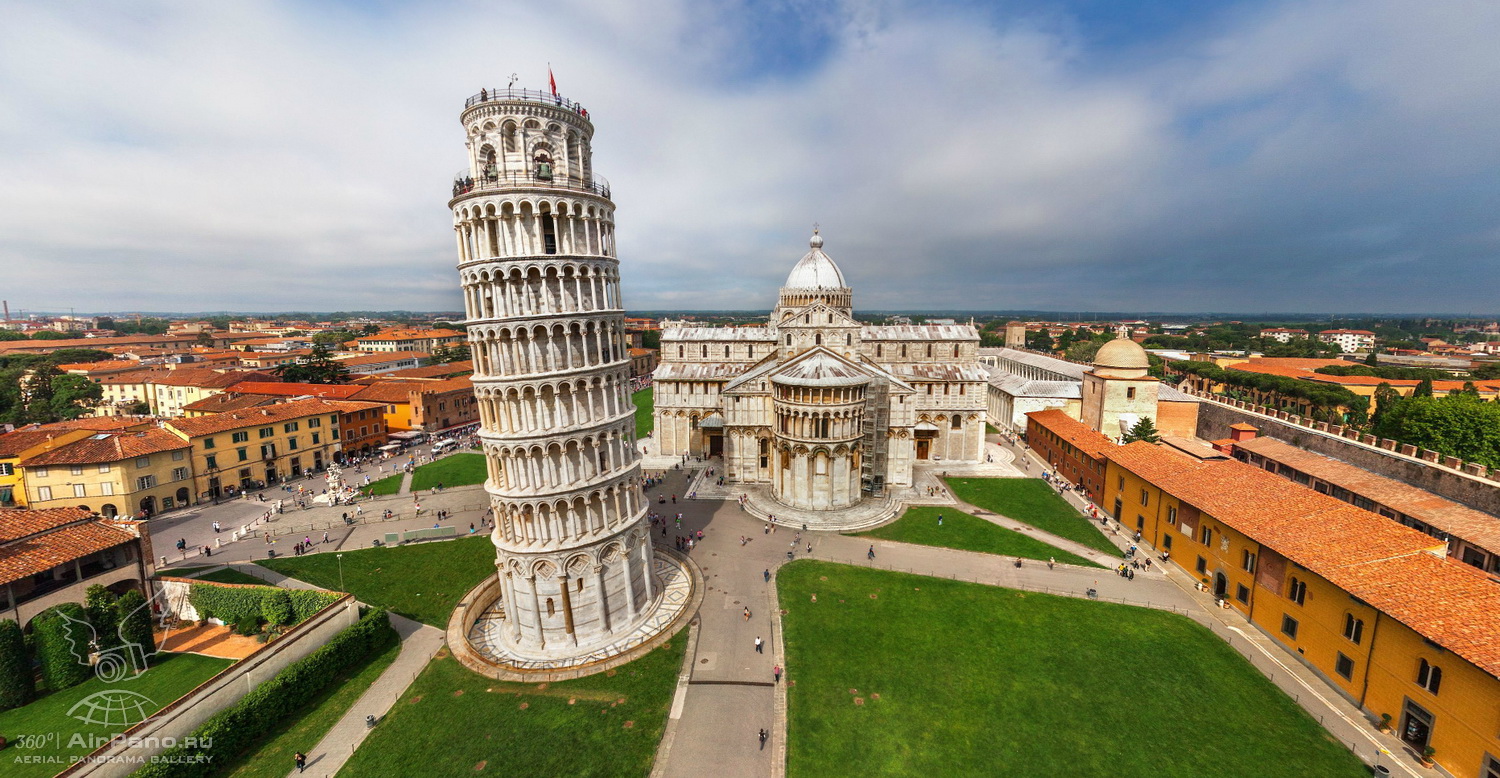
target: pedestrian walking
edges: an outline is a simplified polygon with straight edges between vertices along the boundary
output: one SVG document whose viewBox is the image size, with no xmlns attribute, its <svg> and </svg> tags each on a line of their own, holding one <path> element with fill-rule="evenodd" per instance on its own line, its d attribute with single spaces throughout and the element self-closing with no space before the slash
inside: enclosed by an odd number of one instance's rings
<svg viewBox="0 0 1500 778">
<path fill-rule="evenodd" d="M 782 667 L 776 664 L 773 668 L 773 679 L 775 683 L 779 683 L 780 678 L 782 674 Z"/>
<path fill-rule="evenodd" d="M 750 620 L 751 616 L 751 610 L 746 606 L 743 610 L 743 617 L 745 621 Z"/>
<path fill-rule="evenodd" d="M 943 514 L 939 514 L 937 518 L 937 525 L 942 527 L 943 523 Z"/>
<path fill-rule="evenodd" d="M 305 771 L 307 758 L 305 754 L 299 751 L 294 754 L 294 761 L 297 771 L 300 773 Z"/>
<path fill-rule="evenodd" d="M 875 550 L 872 544 L 867 551 L 867 558 L 872 561 L 875 557 Z"/>
<path fill-rule="evenodd" d="M 325 530 L 323 534 L 322 542 L 326 545 L 329 541 L 329 533 Z"/>
<path fill-rule="evenodd" d="M 763 641 L 761 637 L 757 636 L 754 642 L 754 646 L 756 653 L 763 653 Z"/>
<path fill-rule="evenodd" d="M 765 728 L 761 728 L 758 733 L 759 745 L 762 750 L 763 750 L 769 735 L 768 731 Z"/>
<path fill-rule="evenodd" d="M 1048 564 L 1048 569 L 1050 570 L 1054 568 L 1055 562 L 1055 557 L 1049 557 Z"/>
<path fill-rule="evenodd" d="M 768 568 L 763 573 L 765 583 L 768 583 L 770 579 L 771 575 Z"/>
</svg>

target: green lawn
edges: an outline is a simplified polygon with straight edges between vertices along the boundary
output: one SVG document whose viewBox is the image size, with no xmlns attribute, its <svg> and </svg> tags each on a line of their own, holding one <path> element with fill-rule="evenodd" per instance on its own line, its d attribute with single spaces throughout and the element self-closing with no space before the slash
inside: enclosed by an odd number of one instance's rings
<svg viewBox="0 0 1500 778">
<path fill-rule="evenodd" d="M 354 754 L 339 775 L 426 775 L 645 776 L 650 772 L 672 699 L 687 640 L 679 635 L 665 645 L 618 669 L 584 678 L 547 684 L 521 684 L 490 680 L 469 671 L 443 651 L 433 660 Z"/>
<path fill-rule="evenodd" d="M 647 388 L 632 394 L 631 399 L 635 406 L 636 437 L 643 438 L 654 430 L 654 388 Z"/>
<path fill-rule="evenodd" d="M 231 568 L 226 568 L 214 572 L 193 576 L 197 580 L 234 584 L 247 584 L 263 586 L 270 585 L 264 580 Z"/>
<path fill-rule="evenodd" d="M 483 483 L 487 478 L 486 462 L 483 454 L 471 453 L 461 453 L 448 456 L 435 462 L 417 467 L 414 472 L 411 488 L 414 491 L 429 490 L 440 484 L 445 488 Z"/>
<path fill-rule="evenodd" d="M 119 690 L 141 695 L 153 703 L 145 706 L 150 713 L 154 713 L 232 664 L 231 660 L 188 654 L 165 654 L 142 675 L 110 685 L 92 677 L 84 683 L 37 700 L 26 706 L 0 713 L 0 736 L 4 736 L 10 745 L 0 755 L 0 773 L 10 778 L 29 776 L 52 776 L 66 766 L 67 757 L 82 756 L 94 750 L 94 745 L 82 743 L 69 748 L 69 740 L 77 733 L 86 739 L 111 737 L 139 721 L 134 717 L 125 725 L 89 724 L 69 716 L 68 711 L 76 703 L 100 691 Z M 25 764 L 18 761 L 21 757 L 62 758 L 62 763 Z"/>
<path fill-rule="evenodd" d="M 787 649 L 789 724 L 788 776 L 1013 776 L 1238 778 L 1245 775 L 1331 778 L 1368 776 L 1370 771 L 1274 685 L 1213 634 L 1184 617 L 1152 610 L 813 561 L 796 561 L 778 573 Z"/>
<path fill-rule="evenodd" d="M 898 521 L 856 535 L 901 542 L 966 550 L 1006 556 L 1043 560 L 1054 558 L 1060 563 L 1093 567 L 1101 567 L 1084 558 L 1062 550 L 1019 532 L 998 526 L 985 520 L 951 508 L 927 506 L 909 507 Z M 940 514 L 944 522 L 940 527 L 936 520 Z"/>
<path fill-rule="evenodd" d="M 999 434 L 999 430 L 990 423 L 986 422 L 985 427 L 987 435 L 995 435 Z"/>
<path fill-rule="evenodd" d="M 371 656 L 363 664 L 343 673 L 310 704 L 285 720 L 266 740 L 237 759 L 218 767 L 215 774 L 252 778 L 285 778 L 296 752 L 310 752 L 317 744 L 399 654 L 400 644 L 397 640 L 390 647 Z"/>
<path fill-rule="evenodd" d="M 399 473 L 373 482 L 367 486 L 362 487 L 367 494 L 374 496 L 379 496 L 395 494 L 399 492 L 404 475 Z"/>
<path fill-rule="evenodd" d="M 1121 551 L 1102 534 L 1098 524 L 1085 517 L 1067 503 L 1042 479 L 988 478 L 947 478 L 946 482 L 960 500 L 1030 525 L 1047 532 L 1113 555 L 1121 555 Z"/>
<path fill-rule="evenodd" d="M 374 548 L 342 552 L 342 586 L 337 555 L 329 553 L 264 560 L 256 563 L 275 571 L 330 590 L 349 592 L 362 602 L 385 607 L 392 612 L 444 629 L 459 599 L 487 576 L 495 574 L 494 559 L 495 549 L 485 534 L 452 540 L 411 545 Z"/>
</svg>

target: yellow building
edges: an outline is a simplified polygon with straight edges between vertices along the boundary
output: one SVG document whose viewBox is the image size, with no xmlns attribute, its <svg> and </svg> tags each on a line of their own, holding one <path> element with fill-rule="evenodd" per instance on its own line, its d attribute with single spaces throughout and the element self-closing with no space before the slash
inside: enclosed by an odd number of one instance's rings
<svg viewBox="0 0 1500 778">
<path fill-rule="evenodd" d="M 81 429 L 69 430 L 37 429 L 17 430 L 0 436 L 0 508 L 24 507 L 28 505 L 24 482 L 24 470 L 20 463 L 24 459 L 67 444 L 91 435 L 91 431 Z"/>
<path fill-rule="evenodd" d="M 106 516 L 133 515 L 145 518 L 190 504 L 192 479 L 187 443 L 171 433 L 154 427 L 145 430 L 95 432 L 76 441 L 21 459 L 27 504 L 33 508 L 84 507 Z"/>
<path fill-rule="evenodd" d="M 1104 502 L 1125 527 L 1138 529 L 1144 538 L 1268 635 L 1277 640 L 1377 723 L 1385 720 L 1416 754 L 1431 748 L 1436 762 L 1458 778 L 1494 778 L 1500 756 L 1500 586 L 1481 572 L 1447 557 L 1444 541 L 1235 460 L 1198 460 L 1141 441 L 1108 450 Z"/>
<path fill-rule="evenodd" d="M 194 493 L 199 500 L 216 499 L 242 489 L 277 483 L 288 478 L 323 469 L 340 449 L 339 422 L 343 409 L 338 403 L 313 398 L 189 418 L 174 419 L 164 423 L 164 429 L 190 447 L 195 480 Z"/>
</svg>

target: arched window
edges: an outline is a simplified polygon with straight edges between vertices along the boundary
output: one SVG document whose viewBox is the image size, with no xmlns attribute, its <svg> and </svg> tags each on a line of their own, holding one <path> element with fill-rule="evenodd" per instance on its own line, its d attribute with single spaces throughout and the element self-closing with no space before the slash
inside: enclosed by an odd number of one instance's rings
<svg viewBox="0 0 1500 778">
<path fill-rule="evenodd" d="M 792 338 L 791 334 L 788 334 L 785 341 L 788 346 L 792 344 Z"/>
<path fill-rule="evenodd" d="M 724 348 L 724 357 L 727 358 L 730 356 L 730 346 L 726 345 Z"/>
<path fill-rule="evenodd" d="M 877 344 L 876 353 L 876 357 L 879 358 L 883 356 L 883 344 Z"/>
<path fill-rule="evenodd" d="M 951 418 L 951 429 L 962 429 L 962 417 L 958 414 L 954 414 Z"/>
<path fill-rule="evenodd" d="M 960 348 L 958 344 L 953 345 L 953 357 L 957 358 L 960 354 Z"/>
<path fill-rule="evenodd" d="M 1438 694 L 1440 688 L 1442 673 L 1439 667 L 1430 664 L 1424 659 L 1420 659 L 1417 680 L 1417 685 L 1425 689 L 1434 695 Z"/>
<path fill-rule="evenodd" d="M 846 333 L 846 346 L 852 346 L 852 333 Z"/>
<path fill-rule="evenodd" d="M 679 344 L 678 354 L 678 358 L 683 358 L 685 355 L 685 346 Z"/>
<path fill-rule="evenodd" d="M 546 607 L 547 615 L 550 617 L 555 615 L 555 608 L 553 599 L 549 597 L 546 600 Z"/>
<path fill-rule="evenodd" d="M 815 345 L 822 345 L 822 336 L 820 332 L 819 334 L 815 334 Z"/>
</svg>

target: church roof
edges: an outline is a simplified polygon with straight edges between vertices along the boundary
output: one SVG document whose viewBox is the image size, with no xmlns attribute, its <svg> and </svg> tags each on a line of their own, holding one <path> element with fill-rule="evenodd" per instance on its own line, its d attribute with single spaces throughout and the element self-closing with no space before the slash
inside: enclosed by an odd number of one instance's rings
<svg viewBox="0 0 1500 778">
<path fill-rule="evenodd" d="M 747 370 L 747 365 L 740 363 L 707 362 L 699 363 L 677 362 L 664 362 L 653 372 L 654 380 L 726 380 L 737 377 Z"/>
<path fill-rule="evenodd" d="M 1053 372 L 1082 382 L 1084 373 L 1088 370 L 1088 366 L 1037 353 L 1002 347 L 991 349 L 981 349 L 981 355 L 993 355 L 1003 359 Z M 997 368 L 1003 372 L 1008 372 L 1001 368 Z"/>
<path fill-rule="evenodd" d="M 662 333 L 662 340 L 685 340 L 722 342 L 731 341 L 775 342 L 778 338 L 775 331 L 765 327 L 715 327 L 702 326 L 692 327 L 669 328 Z"/>
<path fill-rule="evenodd" d="M 867 369 L 825 350 L 815 349 L 805 356 L 797 358 L 772 374 L 772 381 L 778 383 L 805 386 L 854 386 L 868 383 L 872 377 Z"/>
<path fill-rule="evenodd" d="M 865 340 L 927 341 L 934 340 L 978 340 L 978 334 L 974 327 L 967 325 L 869 325 L 861 328 L 861 338 Z"/>
<path fill-rule="evenodd" d="M 816 230 L 810 241 L 810 251 L 802 257 L 794 267 L 787 278 L 784 288 L 795 289 L 847 289 L 847 285 L 841 272 L 832 259 L 822 251 L 823 240 Z"/>
<path fill-rule="evenodd" d="M 891 366 L 891 371 L 903 379 L 929 381 L 988 381 L 988 373 L 980 367 L 942 363 L 899 363 Z"/>
<path fill-rule="evenodd" d="M 1012 397 L 1064 399 L 1081 399 L 1081 382 L 1070 381 L 1032 380 L 998 371 L 991 373 L 989 384 Z"/>
</svg>

